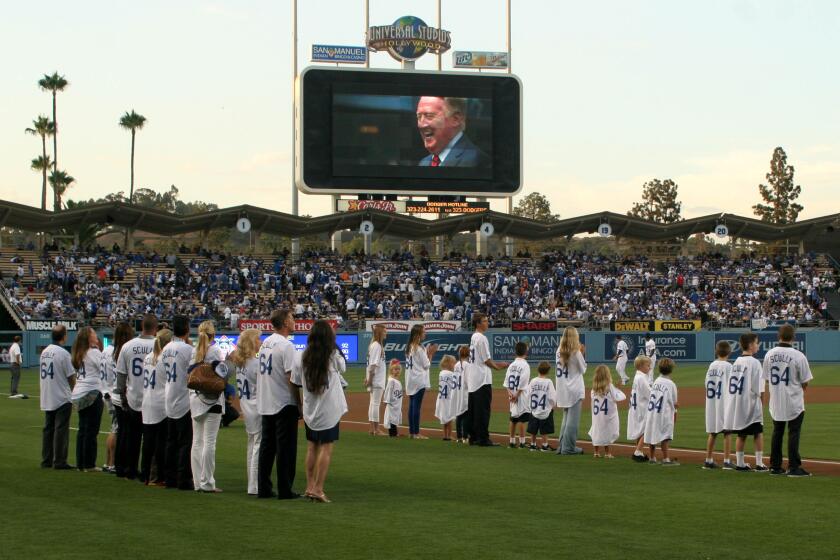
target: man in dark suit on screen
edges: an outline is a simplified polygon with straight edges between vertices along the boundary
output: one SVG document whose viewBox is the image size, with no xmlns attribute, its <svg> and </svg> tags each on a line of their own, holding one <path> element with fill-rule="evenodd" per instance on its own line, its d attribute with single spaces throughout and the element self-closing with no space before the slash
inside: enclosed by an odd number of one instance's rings
<svg viewBox="0 0 840 560">
<path fill-rule="evenodd" d="M 490 157 L 482 151 L 465 135 L 466 121 L 466 100 L 463 98 L 426 96 L 419 99 L 416 113 L 418 130 L 429 155 L 420 160 L 418 166 L 473 167 L 490 167 Z"/>
</svg>

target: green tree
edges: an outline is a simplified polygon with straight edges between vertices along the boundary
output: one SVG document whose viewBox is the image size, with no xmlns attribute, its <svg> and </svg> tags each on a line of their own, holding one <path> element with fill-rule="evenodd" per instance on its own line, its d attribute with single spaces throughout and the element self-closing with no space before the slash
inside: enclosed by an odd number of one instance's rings
<svg viewBox="0 0 840 560">
<path fill-rule="evenodd" d="M 560 218 L 560 214 L 553 214 L 548 200 L 545 196 L 538 192 L 532 192 L 521 199 L 514 209 L 512 214 L 514 215 L 544 222 L 558 222 Z"/>
<path fill-rule="evenodd" d="M 754 213 L 763 221 L 780 224 L 796 223 L 799 213 L 803 210 L 803 206 L 795 202 L 801 193 L 801 186 L 794 184 L 794 167 L 787 164 L 787 156 L 782 147 L 776 147 L 773 153 L 770 166 L 770 172 L 766 174 L 767 185 L 759 183 L 759 191 L 765 204 L 760 203 L 753 206 Z"/>
<path fill-rule="evenodd" d="M 643 184 L 642 201 L 634 204 L 628 215 L 663 224 L 674 223 L 681 220 L 681 202 L 677 201 L 678 191 L 678 185 L 671 179 L 662 180 L 654 179 Z"/>
<path fill-rule="evenodd" d="M 52 120 L 54 129 L 53 134 L 54 151 L 53 152 L 53 172 L 58 173 L 57 135 L 58 131 L 57 116 L 57 93 L 64 90 L 69 84 L 65 77 L 55 72 L 51 75 L 46 74 L 40 79 L 38 83 L 42 90 L 52 92 Z M 54 210 L 57 211 L 61 208 L 55 207 Z"/>
<path fill-rule="evenodd" d="M 37 119 L 33 120 L 33 126 L 24 130 L 29 134 L 40 136 L 42 141 L 42 156 L 32 161 L 32 168 L 37 169 L 42 171 L 42 210 L 46 210 L 47 181 L 47 174 L 50 163 L 50 159 L 47 154 L 46 147 L 46 140 L 47 136 L 53 136 L 55 131 L 54 123 L 42 114 Z M 40 161 L 39 167 L 35 166 L 35 161 Z"/>
<path fill-rule="evenodd" d="M 62 198 L 68 188 L 70 188 L 76 179 L 62 170 L 58 171 L 55 171 L 50 174 L 49 181 L 54 192 L 54 211 L 59 211 L 61 208 Z"/>
<path fill-rule="evenodd" d="M 133 204 L 134 196 L 134 170 L 135 148 L 135 141 L 136 131 L 142 129 L 147 119 L 133 110 L 124 114 L 119 121 L 119 125 L 123 128 L 131 131 L 131 172 L 130 185 L 129 202 Z"/>
</svg>

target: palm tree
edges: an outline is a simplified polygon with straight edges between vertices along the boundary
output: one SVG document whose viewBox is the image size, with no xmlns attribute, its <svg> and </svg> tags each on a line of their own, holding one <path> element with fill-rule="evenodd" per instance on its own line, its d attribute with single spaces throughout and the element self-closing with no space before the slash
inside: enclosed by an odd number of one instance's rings
<svg viewBox="0 0 840 560">
<path fill-rule="evenodd" d="M 49 181 L 54 191 L 54 211 L 58 212 L 61 208 L 62 196 L 66 191 L 75 181 L 75 179 L 64 171 L 60 170 L 61 171 L 55 171 L 49 176 Z"/>
<path fill-rule="evenodd" d="M 57 92 L 62 91 L 70 84 L 67 80 L 56 72 L 51 75 L 45 74 L 43 78 L 38 83 L 42 90 L 52 92 L 53 118 L 53 124 L 54 128 L 53 135 L 54 144 L 53 163 L 53 172 L 57 173 L 57 131 L 56 100 Z"/>
<path fill-rule="evenodd" d="M 119 124 L 122 128 L 127 129 L 131 131 L 131 175 L 129 203 L 133 203 L 134 179 L 134 166 L 135 140 L 136 130 L 142 129 L 147 119 L 133 110 L 130 113 L 126 112 L 121 118 Z"/>
<path fill-rule="evenodd" d="M 54 134 L 55 130 L 54 123 L 45 116 L 40 115 L 37 119 L 33 120 L 33 127 L 24 129 L 26 133 L 40 136 L 42 140 L 42 145 L 43 155 L 36 160 L 32 160 L 32 168 L 42 170 L 42 210 L 46 210 L 47 179 L 47 175 L 50 159 L 47 155 L 46 148 L 46 137 Z M 36 167 L 36 161 L 42 161 L 41 167 Z M 44 161 L 47 165 L 42 165 Z"/>
</svg>

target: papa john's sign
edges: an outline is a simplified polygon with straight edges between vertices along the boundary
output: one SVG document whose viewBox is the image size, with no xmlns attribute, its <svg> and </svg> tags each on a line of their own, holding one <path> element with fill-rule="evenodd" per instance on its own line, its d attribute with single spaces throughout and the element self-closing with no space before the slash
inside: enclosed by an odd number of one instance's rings
<svg viewBox="0 0 840 560">
<path fill-rule="evenodd" d="M 255 320 L 247 319 L 245 320 L 240 320 L 239 324 L 240 332 L 251 328 L 260 330 L 268 333 L 275 332 L 270 320 Z M 295 319 L 295 325 L 294 332 L 299 333 L 306 333 L 310 331 L 315 321 L 307 319 Z M 325 320 L 331 325 L 334 330 L 338 328 L 338 323 L 334 320 Z"/>
<path fill-rule="evenodd" d="M 405 320 L 407 321 L 395 320 L 366 320 L 366 331 L 372 331 L 373 327 L 379 325 L 385 327 L 388 332 L 399 332 L 408 333 L 414 325 L 423 325 L 426 332 L 438 333 L 449 332 L 457 332 L 461 330 L 461 323 L 458 321 L 444 321 L 446 320 L 433 321 Z"/>
</svg>

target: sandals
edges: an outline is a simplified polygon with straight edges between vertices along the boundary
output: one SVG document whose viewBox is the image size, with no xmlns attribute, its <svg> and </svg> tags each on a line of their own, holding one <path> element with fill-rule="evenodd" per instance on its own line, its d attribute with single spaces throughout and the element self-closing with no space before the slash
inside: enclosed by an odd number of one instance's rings
<svg viewBox="0 0 840 560">
<path fill-rule="evenodd" d="M 310 501 L 314 502 L 327 503 L 331 503 L 331 500 L 324 494 L 316 494 L 308 492 L 304 492 L 304 497 L 308 498 Z"/>
</svg>

